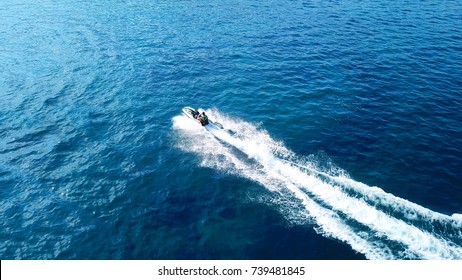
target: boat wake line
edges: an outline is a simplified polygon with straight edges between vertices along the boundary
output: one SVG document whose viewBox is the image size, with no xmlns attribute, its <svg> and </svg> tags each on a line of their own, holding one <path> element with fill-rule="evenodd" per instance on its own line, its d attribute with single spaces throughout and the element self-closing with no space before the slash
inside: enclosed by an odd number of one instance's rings
<svg viewBox="0 0 462 280">
<path fill-rule="evenodd" d="M 363 254 L 369 259 L 462 259 L 462 214 L 445 215 L 431 210 L 412 202 L 395 196 L 382 190 L 351 179 L 340 169 L 325 171 L 318 167 L 316 161 L 309 157 L 298 156 L 280 142 L 273 140 L 266 131 L 254 125 L 235 118 L 228 117 L 215 110 L 206 110 L 209 117 L 223 125 L 225 130 L 213 126 L 204 128 L 185 116 L 177 116 L 173 118 L 173 126 L 181 135 L 177 144 L 180 149 L 199 155 L 201 165 L 239 176 L 254 181 L 266 188 L 272 195 L 274 204 L 279 206 L 283 215 L 297 223 L 313 223 L 318 233 L 324 236 L 337 239 L 350 245 L 354 250 Z M 201 140 L 201 145 L 196 145 L 198 137 L 207 137 L 205 141 Z"/>
</svg>

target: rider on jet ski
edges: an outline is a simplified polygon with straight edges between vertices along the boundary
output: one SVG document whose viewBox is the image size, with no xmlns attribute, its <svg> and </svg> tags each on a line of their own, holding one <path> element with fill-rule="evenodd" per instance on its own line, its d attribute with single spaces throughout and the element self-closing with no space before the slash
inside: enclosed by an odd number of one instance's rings
<svg viewBox="0 0 462 280">
<path fill-rule="evenodd" d="M 196 119 L 199 120 L 202 125 L 203 126 L 204 126 L 209 124 L 208 117 L 205 113 L 206 112 L 202 112 L 202 114 L 200 114 L 196 115 Z"/>
</svg>

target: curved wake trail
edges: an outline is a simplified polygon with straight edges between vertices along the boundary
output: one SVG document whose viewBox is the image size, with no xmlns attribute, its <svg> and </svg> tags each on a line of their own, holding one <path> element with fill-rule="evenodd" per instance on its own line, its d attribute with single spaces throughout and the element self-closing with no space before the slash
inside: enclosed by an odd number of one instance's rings
<svg viewBox="0 0 462 280">
<path fill-rule="evenodd" d="M 308 222 L 317 224 L 317 232 L 325 236 L 335 238 L 350 245 L 356 251 L 362 253 L 369 259 L 462 259 L 462 217 L 459 213 L 450 216 L 432 211 L 419 205 L 385 192 L 381 189 L 357 182 L 343 175 L 334 175 L 318 170 L 314 162 L 298 156 L 289 150 L 281 143 L 274 140 L 264 131 L 251 124 L 224 116 L 217 111 L 208 110 L 208 115 L 223 125 L 228 130 L 221 130 L 209 125 L 205 130 L 186 117 L 178 116 L 173 119 L 174 128 L 184 134 L 177 146 L 186 151 L 195 153 L 201 156 L 203 166 L 211 167 L 255 181 L 282 199 L 278 203 L 287 215 L 298 222 Z M 209 137 L 205 145 L 194 145 L 196 137 Z"/>
</svg>

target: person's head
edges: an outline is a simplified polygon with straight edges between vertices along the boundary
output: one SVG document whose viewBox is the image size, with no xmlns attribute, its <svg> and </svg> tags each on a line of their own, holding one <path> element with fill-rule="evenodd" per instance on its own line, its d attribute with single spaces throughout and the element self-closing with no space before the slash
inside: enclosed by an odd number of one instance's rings
<svg viewBox="0 0 462 280">
<path fill-rule="evenodd" d="M 205 115 L 205 112 L 202 112 L 202 115 Z"/>
</svg>

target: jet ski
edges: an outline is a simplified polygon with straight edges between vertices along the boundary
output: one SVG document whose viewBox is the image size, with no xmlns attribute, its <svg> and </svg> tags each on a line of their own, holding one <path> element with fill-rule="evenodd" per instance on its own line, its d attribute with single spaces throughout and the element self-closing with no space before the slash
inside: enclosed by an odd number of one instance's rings
<svg viewBox="0 0 462 280">
<path fill-rule="evenodd" d="M 207 126 L 211 125 L 221 129 L 223 129 L 223 127 L 220 123 L 214 122 L 208 119 L 204 120 L 196 118 L 200 115 L 199 111 L 189 106 L 187 106 L 182 109 L 183 114 L 192 119 L 196 121 L 203 126 Z"/>
</svg>

